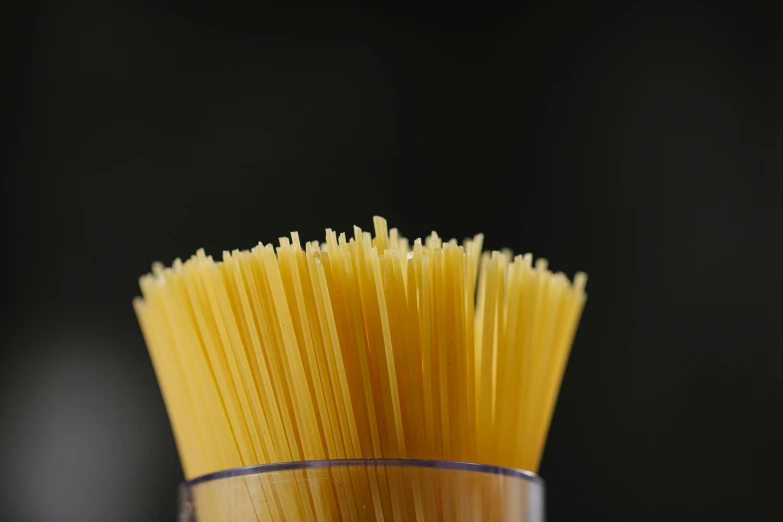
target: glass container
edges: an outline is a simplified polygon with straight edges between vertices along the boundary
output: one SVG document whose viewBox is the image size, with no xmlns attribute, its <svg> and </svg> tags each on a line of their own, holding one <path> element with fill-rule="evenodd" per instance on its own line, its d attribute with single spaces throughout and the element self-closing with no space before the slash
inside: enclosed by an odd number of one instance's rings
<svg viewBox="0 0 783 522">
<path fill-rule="evenodd" d="M 510 522 L 544 522 L 544 484 L 542 479 L 532 472 L 487 465 L 448 461 L 412 459 L 344 459 L 267 464 L 215 472 L 183 483 L 180 489 L 180 522 L 352 521 L 419 522 L 475 521 Z"/>
</svg>

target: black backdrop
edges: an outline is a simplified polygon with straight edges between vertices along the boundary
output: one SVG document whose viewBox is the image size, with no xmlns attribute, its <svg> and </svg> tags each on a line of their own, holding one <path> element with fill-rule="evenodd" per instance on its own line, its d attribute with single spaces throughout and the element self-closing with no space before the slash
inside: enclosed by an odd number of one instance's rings
<svg viewBox="0 0 783 522">
<path fill-rule="evenodd" d="M 781 334 L 772 303 L 780 300 L 780 209 L 780 60 L 774 16 L 731 12 L 633 9 L 621 12 L 573 7 L 418 12 L 411 10 L 264 10 L 233 3 L 168 6 L 116 1 L 75 5 L 28 3 L 6 17 L 12 48 L 10 172 L 4 179 L 7 254 L 4 284 L 0 498 L 4 513 L 14 521 L 172 521 L 180 468 L 157 387 L 130 304 L 138 278 L 156 258 L 168 263 L 203 246 L 209 253 L 271 241 L 291 230 L 319 240 L 325 228 L 371 227 L 371 216 L 379 213 L 413 239 L 434 229 L 447 238 L 485 232 L 488 246 L 546 256 L 555 270 L 589 272 L 589 299 L 564 383 L 540 474 L 547 480 L 549 520 L 780 520 L 778 450 L 781 437 Z"/>
</svg>

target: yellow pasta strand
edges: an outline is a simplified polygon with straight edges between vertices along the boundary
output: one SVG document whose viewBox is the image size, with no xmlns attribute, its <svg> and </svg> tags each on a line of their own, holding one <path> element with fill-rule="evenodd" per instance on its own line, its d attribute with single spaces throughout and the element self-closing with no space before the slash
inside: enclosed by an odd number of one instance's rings
<svg viewBox="0 0 783 522">
<path fill-rule="evenodd" d="M 355 226 L 351 237 L 326 229 L 325 241 L 301 243 L 297 232 L 280 239 L 278 247 L 260 244 L 250 250 L 225 252 L 218 262 L 201 250 L 185 261 L 175 260 L 170 269 L 157 262 L 140 281 L 142 297 L 132 301 L 158 380 L 187 479 L 220 470 L 264 463 L 326 459 L 367 458 L 424 458 L 477 462 L 536 471 L 539 466 L 565 368 L 586 299 L 586 275 L 578 272 L 571 282 L 563 273 L 551 273 L 547 261 L 528 254 L 515 256 L 509 250 L 482 252 L 484 237 L 445 241 L 435 232 L 412 243 L 376 215 L 372 234 Z M 373 467 L 297 470 L 294 488 L 258 476 L 245 478 L 245 488 L 234 492 L 250 504 L 257 520 L 447 520 L 497 512 L 498 507 L 469 505 L 472 514 L 456 508 L 465 499 L 455 498 L 445 472 L 434 470 L 424 480 L 406 484 L 398 470 Z M 220 511 L 219 497 L 205 497 L 199 506 L 203 513 Z"/>
</svg>

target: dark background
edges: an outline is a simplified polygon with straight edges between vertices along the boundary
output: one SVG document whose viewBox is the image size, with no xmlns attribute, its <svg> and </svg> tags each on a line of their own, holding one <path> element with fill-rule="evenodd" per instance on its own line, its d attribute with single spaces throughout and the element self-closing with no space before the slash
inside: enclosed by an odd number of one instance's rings
<svg viewBox="0 0 783 522">
<path fill-rule="evenodd" d="M 411 239 L 435 229 L 447 239 L 485 232 L 488 246 L 547 256 L 555 270 L 589 272 L 588 303 L 569 365 L 540 474 L 547 480 L 549 520 L 773 521 L 783 518 L 779 497 L 783 402 L 780 314 L 781 92 L 778 18 L 768 13 L 566 7 L 526 7 L 513 11 L 451 7 L 430 13 L 399 8 L 368 10 L 263 10 L 238 3 L 163 5 L 115 1 L 99 3 L 27 3 L 5 16 L 12 52 L 9 86 L 10 163 L 3 190 L 7 237 L 3 286 L 0 512 L 14 521 L 174 521 L 179 464 L 157 385 L 130 303 L 150 262 L 188 256 L 203 245 L 209 253 L 271 241 L 294 229 L 306 239 L 321 239 L 325 226 L 348 231 L 354 223 L 369 229 L 373 214 L 381 214 Z"/>
</svg>

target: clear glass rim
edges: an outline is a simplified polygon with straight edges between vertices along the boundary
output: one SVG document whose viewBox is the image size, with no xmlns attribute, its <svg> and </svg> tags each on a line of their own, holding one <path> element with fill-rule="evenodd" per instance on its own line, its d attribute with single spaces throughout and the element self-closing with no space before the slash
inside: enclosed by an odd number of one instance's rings
<svg viewBox="0 0 783 522">
<path fill-rule="evenodd" d="M 380 458 L 378 459 L 330 459 L 272 463 L 233 468 L 209 473 L 183 482 L 183 486 L 190 487 L 223 479 L 248 475 L 274 472 L 337 467 L 378 465 L 412 467 L 475 472 L 511 477 L 523 480 L 539 485 L 543 485 L 543 479 L 538 475 L 530 471 L 485 464 L 455 461 L 403 458 Z"/>
</svg>

